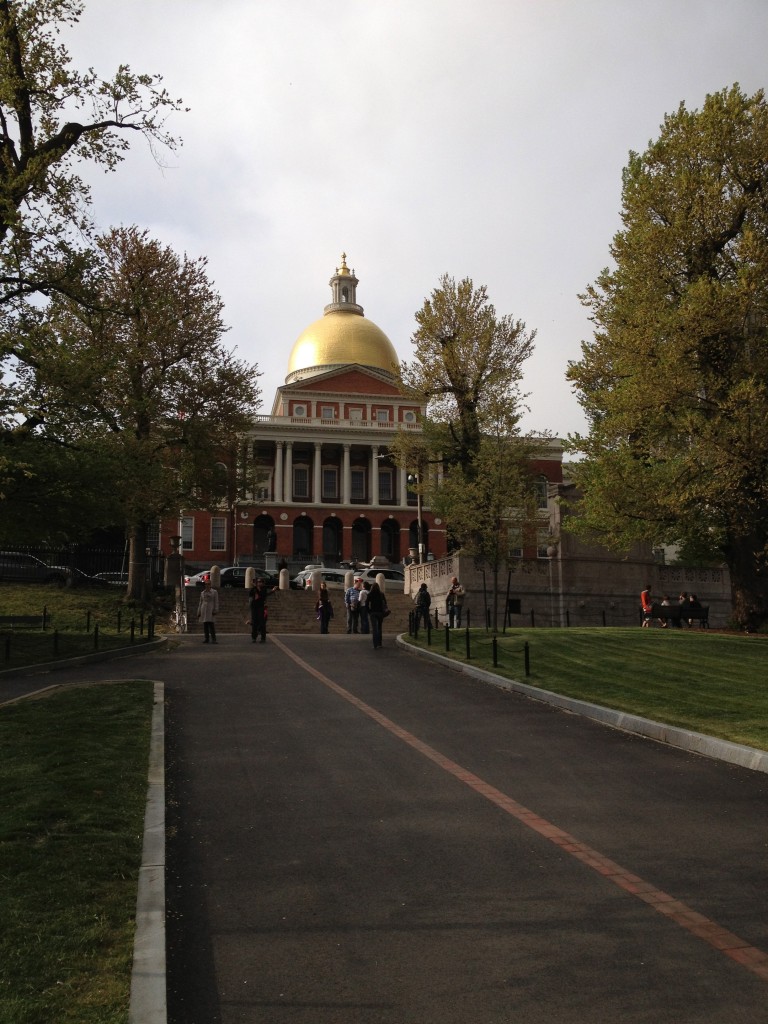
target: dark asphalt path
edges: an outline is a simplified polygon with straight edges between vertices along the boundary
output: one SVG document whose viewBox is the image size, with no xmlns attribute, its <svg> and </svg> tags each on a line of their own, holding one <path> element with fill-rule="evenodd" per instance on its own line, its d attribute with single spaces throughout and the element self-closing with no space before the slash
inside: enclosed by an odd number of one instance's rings
<svg viewBox="0 0 768 1024">
<path fill-rule="evenodd" d="M 273 636 L 267 646 L 230 636 L 214 648 L 187 637 L 178 651 L 78 670 L 84 678 L 162 678 L 167 701 L 169 1021 L 173 1024 L 545 1024 L 767 1024 L 768 970 L 761 976 L 717 947 L 745 946 L 738 955 L 759 965 L 768 945 L 768 776 L 662 747 L 473 681 L 406 655 L 387 636 L 384 650 L 373 652 L 368 637 Z"/>
</svg>

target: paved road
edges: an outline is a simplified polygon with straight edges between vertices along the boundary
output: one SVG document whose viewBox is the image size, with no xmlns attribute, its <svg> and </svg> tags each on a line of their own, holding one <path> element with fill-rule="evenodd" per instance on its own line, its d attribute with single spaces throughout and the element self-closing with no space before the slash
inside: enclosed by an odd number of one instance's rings
<svg viewBox="0 0 768 1024">
<path fill-rule="evenodd" d="M 470 680 L 399 652 L 389 636 L 383 650 L 373 652 L 368 637 L 273 636 L 265 646 L 234 635 L 212 648 L 188 637 L 176 652 L 78 670 L 85 677 L 164 679 L 167 705 L 169 1021 L 175 1024 L 626 1024 L 767 1024 L 768 1014 L 768 776 L 663 747 Z"/>
</svg>

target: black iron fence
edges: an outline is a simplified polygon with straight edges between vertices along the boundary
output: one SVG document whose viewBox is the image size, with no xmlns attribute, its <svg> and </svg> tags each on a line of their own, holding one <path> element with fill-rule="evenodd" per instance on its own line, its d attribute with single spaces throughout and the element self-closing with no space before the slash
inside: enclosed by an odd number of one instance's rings
<svg viewBox="0 0 768 1024">
<path fill-rule="evenodd" d="M 128 553 L 125 547 L 107 548 L 84 545 L 76 545 L 61 547 L 20 545 L 7 543 L 0 545 L 0 579 L 12 581 L 36 580 L 34 572 L 20 564 L 20 560 L 14 556 L 30 556 L 52 569 L 66 570 L 73 583 L 87 583 L 89 579 L 110 583 L 128 583 Z M 163 584 L 165 556 L 159 552 L 152 550 L 146 554 L 147 577 L 153 589 Z"/>
</svg>

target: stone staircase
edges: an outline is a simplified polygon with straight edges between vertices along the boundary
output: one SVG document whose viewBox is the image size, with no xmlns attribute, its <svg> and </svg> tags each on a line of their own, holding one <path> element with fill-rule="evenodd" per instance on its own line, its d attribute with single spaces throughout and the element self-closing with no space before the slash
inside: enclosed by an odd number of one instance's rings
<svg viewBox="0 0 768 1024">
<path fill-rule="evenodd" d="M 312 591 L 284 590 L 270 595 L 267 602 L 268 616 L 268 632 L 279 633 L 307 633 L 320 632 L 315 611 L 316 597 Z M 250 633 L 250 627 L 247 623 L 249 616 L 247 590 L 238 588 L 221 588 L 219 592 L 219 612 L 216 618 L 216 628 L 218 633 Z M 388 605 L 392 613 L 388 618 L 385 626 L 386 632 L 407 632 L 409 614 L 414 607 L 411 597 L 400 592 L 388 590 L 386 594 Z M 343 633 L 346 628 L 346 615 L 342 590 L 329 591 L 335 614 L 330 627 L 332 633 Z M 189 633 L 202 633 L 202 626 L 196 619 L 200 591 L 196 588 L 186 588 Z"/>
</svg>

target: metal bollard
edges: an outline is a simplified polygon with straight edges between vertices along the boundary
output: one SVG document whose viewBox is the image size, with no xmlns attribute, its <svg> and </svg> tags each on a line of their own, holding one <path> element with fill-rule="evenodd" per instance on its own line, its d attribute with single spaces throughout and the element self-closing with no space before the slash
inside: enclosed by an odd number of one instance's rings
<svg viewBox="0 0 768 1024">
<path fill-rule="evenodd" d="M 530 674 L 530 658 L 529 643 L 527 640 L 524 645 L 524 654 L 525 674 L 527 678 Z"/>
<path fill-rule="evenodd" d="M 467 660 L 470 660 L 471 655 L 470 652 L 470 632 L 468 624 L 465 630 L 466 656 Z"/>
<path fill-rule="evenodd" d="M 450 652 L 450 628 L 448 624 L 446 624 L 445 629 L 445 648 L 446 652 Z"/>
<path fill-rule="evenodd" d="M 97 622 L 94 627 L 94 650 L 98 650 L 99 642 L 99 626 Z"/>
<path fill-rule="evenodd" d="M 135 640 L 135 628 L 136 626 L 135 619 L 132 619 L 130 625 L 130 643 L 133 644 Z"/>
<path fill-rule="evenodd" d="M 492 638 L 492 661 L 493 667 L 498 667 L 498 652 L 497 637 L 495 634 Z"/>
</svg>

